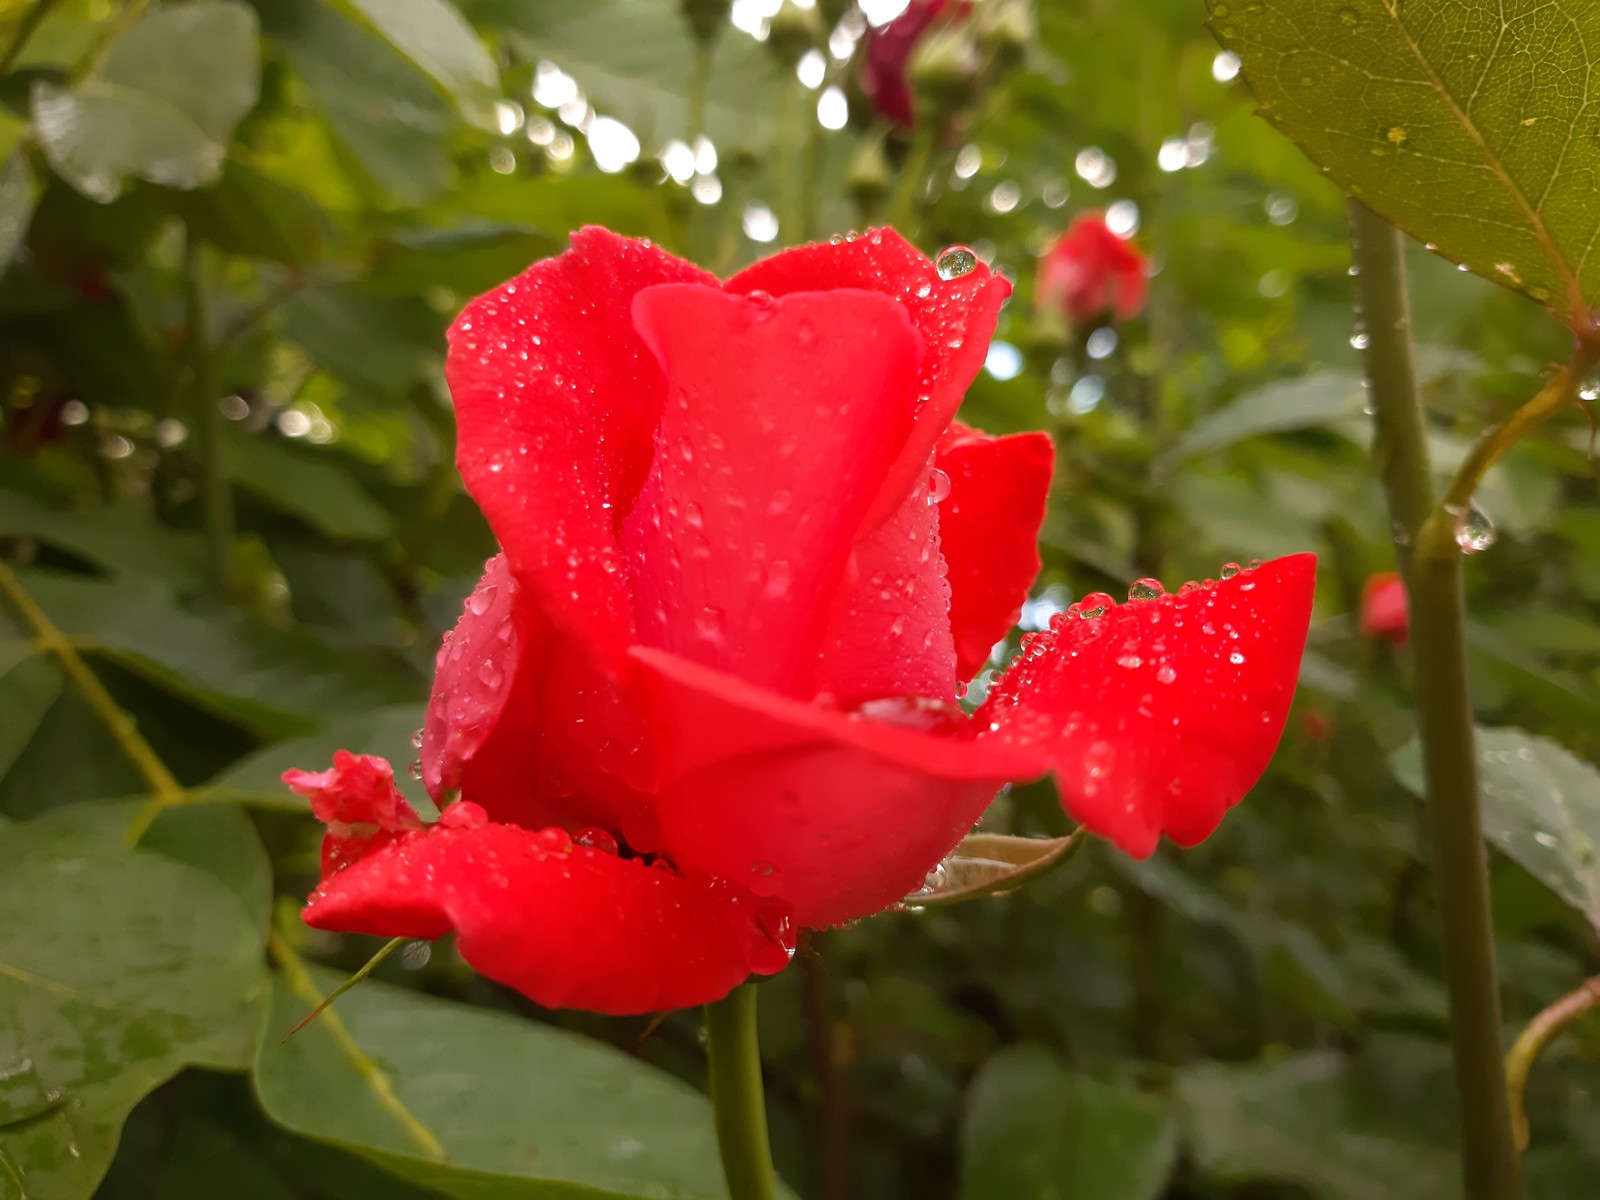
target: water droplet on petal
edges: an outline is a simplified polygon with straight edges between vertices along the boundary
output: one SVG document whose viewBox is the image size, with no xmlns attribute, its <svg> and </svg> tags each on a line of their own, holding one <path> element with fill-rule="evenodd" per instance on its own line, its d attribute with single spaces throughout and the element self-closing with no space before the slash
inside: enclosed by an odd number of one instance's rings
<svg viewBox="0 0 1600 1200">
<path fill-rule="evenodd" d="M 468 608 L 475 615 L 482 616 L 487 612 L 492 603 L 497 587 L 494 583 L 482 584 L 470 594 L 468 601 Z"/>
<path fill-rule="evenodd" d="M 978 258 L 972 250 L 964 246 L 957 245 L 946 248 L 937 257 L 935 265 L 937 273 L 942 281 L 950 281 L 970 273 L 978 267 Z"/>
<path fill-rule="evenodd" d="M 1241 569 L 1238 563 L 1234 562 L 1228 562 L 1222 566 L 1219 573 L 1221 579 L 1225 580 L 1233 578 L 1240 573 Z"/>
<path fill-rule="evenodd" d="M 1142 578 L 1137 580 L 1130 586 L 1128 597 L 1130 601 L 1136 601 L 1149 600 L 1161 597 L 1165 594 L 1163 586 L 1159 581 L 1152 578 Z"/>
<path fill-rule="evenodd" d="M 701 636 L 709 640 L 720 640 L 724 631 L 725 615 L 720 608 L 708 605 L 702 608 L 696 618 L 696 628 Z"/>
<path fill-rule="evenodd" d="M 408 767 L 408 773 L 413 780 L 420 780 L 422 777 L 422 764 L 420 759 L 413 759 Z"/>
<path fill-rule="evenodd" d="M 1159 682 L 1165 684 L 1170 684 L 1176 680 L 1176 670 L 1169 664 L 1163 664 L 1157 671 L 1156 677 Z"/>
<path fill-rule="evenodd" d="M 951 481 L 947 473 L 940 469 L 934 467 L 929 474 L 929 503 L 940 503 L 949 496 L 951 489 Z"/>
<path fill-rule="evenodd" d="M 617 839 L 607 830 L 596 827 L 583 827 L 571 836 L 574 843 L 608 855 L 617 855 L 619 850 Z"/>
<path fill-rule="evenodd" d="M 424 740 L 424 730 L 420 728 L 413 732 L 411 739 L 412 748 L 420 749 Z"/>
</svg>

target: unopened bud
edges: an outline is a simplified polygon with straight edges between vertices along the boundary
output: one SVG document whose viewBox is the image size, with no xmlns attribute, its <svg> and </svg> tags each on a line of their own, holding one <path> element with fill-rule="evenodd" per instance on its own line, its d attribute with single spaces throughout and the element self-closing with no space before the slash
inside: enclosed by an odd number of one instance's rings
<svg viewBox="0 0 1600 1200">
<path fill-rule="evenodd" d="M 718 38 L 729 20 L 733 0 L 680 0 L 681 10 L 695 40 L 701 44 L 708 46 Z"/>
<path fill-rule="evenodd" d="M 910 58 L 908 76 L 917 98 L 918 120 L 942 118 L 965 107 L 973 97 L 981 60 L 974 39 L 966 27 L 946 27 L 928 32 L 917 45 Z"/>
<path fill-rule="evenodd" d="M 890 171 L 884 152 L 881 138 L 874 138 L 865 142 L 851 160 L 847 178 L 847 185 L 861 213 L 866 217 L 874 215 L 888 190 L 890 182 Z"/>
<path fill-rule="evenodd" d="M 820 18 L 815 8 L 802 8 L 793 0 L 786 0 L 770 21 L 766 44 L 769 50 L 787 70 L 793 70 L 807 51 L 820 47 L 825 41 L 825 32 Z"/>
</svg>

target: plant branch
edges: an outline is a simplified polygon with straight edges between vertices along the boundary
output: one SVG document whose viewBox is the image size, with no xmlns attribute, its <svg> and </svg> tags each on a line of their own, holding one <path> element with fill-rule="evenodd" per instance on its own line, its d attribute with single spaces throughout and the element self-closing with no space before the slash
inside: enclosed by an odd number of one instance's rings
<svg viewBox="0 0 1600 1200">
<path fill-rule="evenodd" d="M 1524 1151 L 1530 1143 L 1531 1131 L 1524 1104 L 1525 1087 L 1533 1066 L 1546 1047 L 1575 1021 L 1600 1004 L 1600 975 L 1587 980 L 1576 989 L 1552 1003 L 1538 1014 L 1517 1038 L 1506 1058 L 1508 1094 L 1517 1146 Z"/>
<path fill-rule="evenodd" d="M 223 457 L 222 417 L 215 394 L 213 349 L 209 343 L 209 312 L 205 294 L 201 246 L 192 229 L 186 230 L 183 266 L 184 300 L 188 355 L 189 408 L 196 428 L 206 544 L 208 580 L 214 600 L 225 601 L 230 592 L 234 514 L 232 496 Z"/>
<path fill-rule="evenodd" d="M 0 561 L 0 592 L 22 619 L 42 650 L 54 655 L 88 704 L 109 730 L 121 750 L 148 785 L 153 795 L 126 831 L 127 844 L 136 844 L 158 814 L 167 807 L 184 802 L 186 791 L 139 732 L 134 718 L 121 708 L 87 664 L 70 638 L 61 631 L 26 591 L 9 567 Z"/>
<path fill-rule="evenodd" d="M 1537 394 L 1502 423 L 1485 434 L 1475 446 L 1446 490 L 1442 503 L 1446 509 L 1464 510 L 1472 501 L 1473 494 L 1487 471 L 1507 452 L 1538 425 L 1564 407 L 1576 402 L 1585 378 L 1600 361 L 1600 336 L 1579 337 L 1570 360 Z"/>
<path fill-rule="evenodd" d="M 447 1152 L 436 1136 L 408 1109 L 395 1093 L 388 1076 L 362 1049 L 337 1012 L 327 1008 L 321 1013 L 320 1025 L 334 1041 L 346 1059 L 375 1095 L 377 1102 L 401 1127 L 416 1146 L 428 1157 L 440 1161 L 448 1160 Z M 274 929 L 268 937 L 268 951 L 278 964 L 291 991 L 302 1000 L 315 1007 L 323 998 L 303 961 L 284 937 Z"/>
<path fill-rule="evenodd" d="M 709 1058 L 710 1090 L 720 1153 L 731 1200 L 777 1200 L 777 1184 L 770 1153 L 757 1031 L 755 984 L 743 984 L 723 1000 L 705 1007 L 705 1025 Z"/>
<path fill-rule="evenodd" d="M 1500 1009 L 1471 699 L 1467 677 L 1461 556 L 1446 514 L 1434 508 L 1424 417 L 1415 378 L 1401 234 L 1353 198 L 1350 205 L 1358 310 L 1367 330 L 1366 368 L 1376 409 L 1375 457 L 1393 522 L 1397 553 L 1409 587 L 1417 684 L 1414 698 L 1422 746 L 1450 1016 L 1465 1194 L 1471 1200 L 1515 1200 L 1523 1195 L 1520 1159 L 1513 1140 L 1500 1035 Z"/>
</svg>

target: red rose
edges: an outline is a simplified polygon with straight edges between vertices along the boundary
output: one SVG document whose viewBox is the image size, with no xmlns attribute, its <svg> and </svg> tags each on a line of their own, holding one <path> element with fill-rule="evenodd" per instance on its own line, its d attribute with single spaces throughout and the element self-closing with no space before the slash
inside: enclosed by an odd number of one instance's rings
<svg viewBox="0 0 1600 1200">
<path fill-rule="evenodd" d="M 1146 257 L 1131 243 L 1111 231 L 1100 213 L 1078 215 L 1066 233 L 1055 241 L 1042 258 L 1036 282 L 1036 304 L 1042 308 L 1060 308 L 1072 321 L 1087 322 L 1109 315 L 1125 322 L 1142 310 L 1147 290 Z"/>
<path fill-rule="evenodd" d="M 950 0 L 913 0 L 904 12 L 881 27 L 868 29 L 861 71 L 862 92 L 880 114 L 901 127 L 909 129 L 915 125 L 914 96 L 907 77 L 908 62 L 917 45 L 927 31 L 944 15 L 953 21 L 965 20 L 970 14 L 966 1 L 952 4 Z"/>
<path fill-rule="evenodd" d="M 422 745 L 423 778 L 445 817 L 423 830 L 353 755 L 322 776 L 290 778 L 332 819 L 327 870 L 305 916 L 320 928 L 389 937 L 458 934 L 461 953 L 481 971 L 544 1004 L 629 1014 L 707 1002 L 787 962 L 795 927 L 824 927 L 881 910 L 910 892 L 971 827 L 1003 781 L 1055 772 L 1068 810 L 1133 854 L 1148 855 L 1163 830 L 1185 844 L 1203 839 L 1264 770 L 1284 725 L 1308 622 L 1315 564 L 1309 554 L 1280 560 L 1219 583 L 1060 619 L 1033 639 L 973 717 L 956 704 L 959 690 L 1013 623 L 1034 575 L 1053 450 L 1043 433 L 996 438 L 951 422 L 983 359 L 1008 285 L 981 266 L 949 281 L 893 231 L 786 251 L 722 282 L 648 244 L 587 228 L 570 249 L 470 304 L 452 328 L 447 373 L 458 413 L 460 470 L 502 544 L 442 649 Z"/>
<path fill-rule="evenodd" d="M 1383 638 L 1397 645 L 1407 643 L 1409 635 L 1408 601 L 1404 585 L 1399 573 L 1381 572 L 1370 576 L 1363 589 L 1360 610 L 1360 628 L 1363 635 Z"/>
</svg>

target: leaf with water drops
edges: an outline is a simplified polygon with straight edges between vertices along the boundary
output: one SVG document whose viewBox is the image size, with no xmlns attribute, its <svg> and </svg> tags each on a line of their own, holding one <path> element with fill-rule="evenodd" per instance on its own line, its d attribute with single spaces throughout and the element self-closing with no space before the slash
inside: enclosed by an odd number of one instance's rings
<svg viewBox="0 0 1600 1200">
<path fill-rule="evenodd" d="M 125 804 L 61 809 L 32 822 L 0 827 L 0 912 L 7 914 L 0 926 L 0 1152 L 22 1197 L 88 1200 L 110 1162 L 122 1123 L 141 1096 L 190 1063 L 236 1070 L 247 1056 L 265 988 L 260 927 L 233 892 L 211 873 L 149 850 L 126 850 L 119 841 L 130 811 Z"/>
<path fill-rule="evenodd" d="M 1012 891 L 1070 858 L 1086 839 L 1086 831 L 1079 829 L 1070 835 L 1058 838 L 1035 838 L 985 833 L 972 833 L 929 874 L 924 886 L 906 899 L 906 905 L 916 908 L 950 904 L 1000 895 Z"/>
<path fill-rule="evenodd" d="M 693 1088 L 601 1042 L 501 1012 L 440 1000 L 372 980 L 340 997 L 337 1011 L 357 1045 L 380 1066 L 381 1082 L 446 1151 L 445 1162 L 424 1152 L 322 1022 L 313 1022 L 286 1044 L 281 1036 L 305 1015 L 310 1005 L 280 979 L 255 1062 L 255 1086 L 269 1117 L 293 1132 L 351 1150 L 396 1174 L 461 1200 L 571 1196 L 671 1196 L 687 1200 L 719 1200 L 724 1196 L 709 1105 Z M 339 973 L 318 969 L 312 980 L 325 995 L 341 982 Z"/>
<path fill-rule="evenodd" d="M 1462 0 L 1448 4 L 1403 3 L 1399 0 L 1208 0 L 1213 31 L 1239 59 L 1267 120 L 1289 137 L 1338 184 L 1416 238 L 1492 281 L 1523 292 L 1578 329 L 1589 326 L 1588 310 L 1600 301 L 1600 209 L 1593 201 L 1595 175 L 1600 169 L 1600 79 L 1591 66 L 1600 38 L 1600 7 L 1587 0 Z"/>
<path fill-rule="evenodd" d="M 1477 744 L 1486 836 L 1499 848 L 1581 913 L 1600 931 L 1600 768 L 1580 759 L 1556 743 L 1516 728 L 1478 729 Z M 1415 742 L 1395 754 L 1393 764 L 1397 778 L 1420 796 L 1423 790 L 1419 748 Z"/>
</svg>

